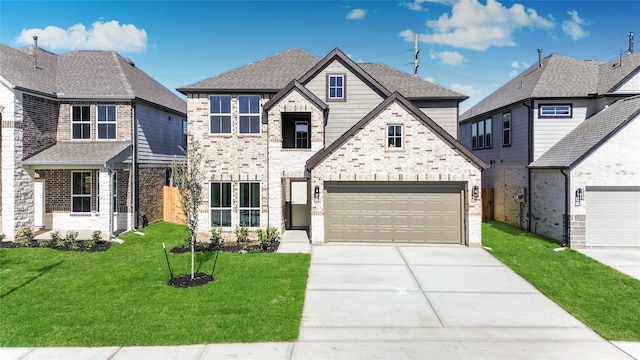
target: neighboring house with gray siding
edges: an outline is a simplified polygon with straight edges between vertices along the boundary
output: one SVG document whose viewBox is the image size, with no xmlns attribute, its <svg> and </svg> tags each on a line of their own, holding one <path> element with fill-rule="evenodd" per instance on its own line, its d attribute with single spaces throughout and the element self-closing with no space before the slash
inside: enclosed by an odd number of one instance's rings
<svg viewBox="0 0 640 360">
<path fill-rule="evenodd" d="M 490 166 L 482 174 L 482 187 L 494 189 L 493 207 L 495 219 L 521 227 L 575 247 L 596 246 L 640 246 L 640 238 L 638 229 L 639 207 L 626 199 L 638 199 L 640 195 L 640 169 L 636 158 L 632 156 L 637 145 L 625 139 L 637 137 L 637 99 L 633 97 L 640 94 L 640 53 L 633 53 L 607 63 L 579 60 L 553 54 L 532 66 L 461 115 L 459 141 Z M 602 212 L 606 207 L 608 214 Z"/>
<path fill-rule="evenodd" d="M 187 96 L 189 140 L 200 142 L 205 158 L 205 200 L 200 213 L 200 232 L 207 232 L 215 226 L 229 232 L 241 225 L 253 230 L 271 225 L 282 231 L 293 229 L 307 230 L 313 243 L 348 241 L 446 243 L 479 246 L 481 242 L 480 173 L 486 165 L 457 141 L 458 104 L 467 97 L 380 64 L 357 64 L 337 48 L 321 59 L 300 49 L 292 49 L 178 89 Z"/>
<path fill-rule="evenodd" d="M 185 158 L 179 146 L 185 146 L 186 102 L 116 53 L 105 51 L 77 51 L 56 55 L 35 46 L 17 49 L 0 44 L 0 107 L 2 111 L 1 181 L 2 197 L 0 231 L 12 239 L 22 228 L 72 230 L 99 230 L 107 235 L 135 228 L 143 213 L 150 221 L 162 219 L 162 192 L 172 160 Z"/>
</svg>

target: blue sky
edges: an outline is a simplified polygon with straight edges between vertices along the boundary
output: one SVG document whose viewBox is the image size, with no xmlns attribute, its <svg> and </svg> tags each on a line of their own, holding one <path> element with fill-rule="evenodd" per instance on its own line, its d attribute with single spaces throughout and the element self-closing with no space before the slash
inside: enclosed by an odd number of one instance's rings
<svg viewBox="0 0 640 360">
<path fill-rule="evenodd" d="M 537 49 L 542 48 L 543 57 L 555 53 L 580 59 L 591 59 L 607 62 L 628 51 L 628 34 L 633 31 L 637 35 L 636 50 L 640 50 L 640 0 L 565 1 L 425 0 L 401 1 L 140 1 L 59 1 L 1 0 L 0 5 L 0 42 L 16 48 L 32 44 L 32 35 L 38 35 L 41 47 L 58 54 L 74 50 L 90 49 L 113 50 L 134 61 L 138 67 L 172 90 L 292 48 L 301 48 L 321 58 L 337 46 L 356 61 L 382 63 L 408 73 L 413 73 L 413 35 L 418 33 L 420 50 L 418 76 L 469 96 L 461 105 L 462 112 L 537 61 Z"/>
</svg>

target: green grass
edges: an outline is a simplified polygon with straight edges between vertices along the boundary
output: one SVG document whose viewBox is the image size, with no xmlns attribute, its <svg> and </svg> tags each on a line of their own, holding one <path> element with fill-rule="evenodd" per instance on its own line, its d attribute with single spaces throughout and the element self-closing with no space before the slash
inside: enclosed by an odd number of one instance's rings
<svg viewBox="0 0 640 360">
<path fill-rule="evenodd" d="M 0 249 L 0 346 L 98 346 L 169 345 L 238 342 L 289 341 L 297 339 L 304 299 L 310 256 L 305 254 L 251 253 L 220 253 L 215 272 L 215 281 L 203 286 L 188 288 L 177 288 L 166 285 L 169 275 L 162 247 L 163 240 L 168 249 L 181 243 L 186 236 L 186 227 L 167 223 L 155 223 L 144 229 L 145 237 L 130 233 L 121 236 L 125 244 L 114 243 L 107 252 L 95 253 L 63 252 L 51 249 L 30 248 Z M 168 254 L 175 274 L 184 274 L 190 272 L 190 254 Z M 199 271 L 210 273 L 214 263 L 211 258 Z"/>
<path fill-rule="evenodd" d="M 589 327 L 608 340 L 631 341 L 640 341 L 640 281 L 617 271 L 577 252 L 569 249 L 557 252 L 553 251 L 559 244 L 503 223 L 493 222 L 483 224 L 483 244 L 492 248 L 491 253 L 547 296 Z"/>
</svg>

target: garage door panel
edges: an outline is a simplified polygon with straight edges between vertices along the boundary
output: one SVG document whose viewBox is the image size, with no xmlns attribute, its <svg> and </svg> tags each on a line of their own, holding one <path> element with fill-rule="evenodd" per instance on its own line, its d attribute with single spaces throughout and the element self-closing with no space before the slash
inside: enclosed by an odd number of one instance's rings
<svg viewBox="0 0 640 360">
<path fill-rule="evenodd" d="M 454 243 L 462 244 L 461 186 L 446 186 L 423 183 L 391 183 L 378 184 L 364 183 L 326 183 L 325 213 L 327 241 L 378 241 Z M 341 231 L 333 231 L 333 227 L 339 227 Z"/>
<path fill-rule="evenodd" d="M 640 187 L 588 187 L 585 195 L 586 201 L 586 246 L 625 246 L 640 247 L 640 211 Z"/>
</svg>

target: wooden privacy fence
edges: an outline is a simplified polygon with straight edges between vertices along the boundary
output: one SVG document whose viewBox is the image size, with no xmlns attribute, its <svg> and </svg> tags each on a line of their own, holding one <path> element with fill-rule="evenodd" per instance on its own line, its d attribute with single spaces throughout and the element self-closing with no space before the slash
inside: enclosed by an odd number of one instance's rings
<svg viewBox="0 0 640 360">
<path fill-rule="evenodd" d="M 482 188 L 482 218 L 483 222 L 490 221 L 494 220 L 494 188 Z"/>
<path fill-rule="evenodd" d="M 163 221 L 170 222 L 178 224 L 186 224 L 186 217 L 181 207 L 180 200 L 180 195 L 178 190 L 176 187 L 164 186 L 163 189 Z"/>
</svg>

